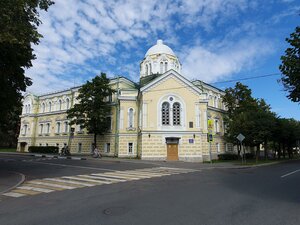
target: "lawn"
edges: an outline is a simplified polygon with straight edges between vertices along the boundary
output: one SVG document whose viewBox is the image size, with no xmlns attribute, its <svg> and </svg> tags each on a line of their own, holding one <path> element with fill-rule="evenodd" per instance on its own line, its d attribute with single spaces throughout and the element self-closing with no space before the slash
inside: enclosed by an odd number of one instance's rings
<svg viewBox="0 0 300 225">
<path fill-rule="evenodd" d="M 16 152 L 16 148 L 0 148 L 0 152 Z"/>
</svg>

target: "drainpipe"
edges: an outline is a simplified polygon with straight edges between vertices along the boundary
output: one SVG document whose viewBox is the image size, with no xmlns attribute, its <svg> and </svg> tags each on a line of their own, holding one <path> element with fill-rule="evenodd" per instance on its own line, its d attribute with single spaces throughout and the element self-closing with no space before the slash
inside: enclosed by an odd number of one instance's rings
<svg viewBox="0 0 300 225">
<path fill-rule="evenodd" d="M 118 157 L 119 147 L 119 123 L 120 107 L 120 103 L 118 98 L 119 96 L 119 75 L 117 78 L 117 87 L 116 104 L 116 116 L 115 133 L 115 151 L 114 156 L 117 157 Z"/>
</svg>

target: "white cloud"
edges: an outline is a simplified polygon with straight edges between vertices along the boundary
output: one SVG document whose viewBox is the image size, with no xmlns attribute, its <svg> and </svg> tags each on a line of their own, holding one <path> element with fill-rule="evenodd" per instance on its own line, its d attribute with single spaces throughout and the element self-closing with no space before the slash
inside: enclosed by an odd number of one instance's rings
<svg viewBox="0 0 300 225">
<path fill-rule="evenodd" d="M 256 63 L 258 63 L 258 59 L 260 59 L 264 56 L 273 52 L 273 47 L 267 40 L 259 39 L 255 40 L 251 39 L 245 39 L 238 42 L 227 42 L 227 44 L 219 47 L 215 46 L 217 48 L 205 48 L 205 46 L 200 45 L 194 46 L 190 48 L 185 49 L 185 52 L 182 54 L 184 57 L 182 62 L 183 66 L 183 74 L 184 74 L 191 79 L 198 79 L 202 80 L 206 82 L 213 82 L 217 80 L 227 78 L 242 70 L 248 69 Z"/>
<path fill-rule="evenodd" d="M 116 74 L 127 74 L 130 78 L 137 80 L 139 73 L 138 62 L 143 56 L 146 51 L 145 47 L 155 43 L 157 38 L 162 36 L 174 45 L 175 52 L 180 51 L 182 30 L 210 32 L 217 26 L 253 8 L 255 4 L 250 0 L 188 0 L 164 1 L 154 0 L 150 1 L 144 0 L 119 0 L 65 0 L 63 1 L 56 1 L 55 5 L 51 6 L 48 12 L 41 12 L 41 19 L 43 23 L 39 28 L 40 33 L 44 36 L 39 46 L 34 46 L 37 57 L 32 68 L 27 71 L 28 75 L 33 79 L 33 85 L 29 90 L 38 92 L 55 90 L 72 86 L 75 80 L 81 82 L 101 71 Z M 230 35 L 226 35 L 217 41 L 212 40 L 205 45 L 200 45 L 198 36 L 189 35 L 189 46 L 184 49 L 181 55 L 184 71 L 192 77 L 199 76 L 204 78 L 209 74 L 210 80 L 212 80 L 238 72 L 255 59 L 257 55 L 265 55 L 268 51 L 259 51 L 263 47 L 260 41 L 251 41 L 245 44 L 242 40 L 236 46 L 231 39 Z M 237 33 L 244 32 L 237 29 Z M 137 65 L 136 69 L 133 65 Z"/>
</svg>

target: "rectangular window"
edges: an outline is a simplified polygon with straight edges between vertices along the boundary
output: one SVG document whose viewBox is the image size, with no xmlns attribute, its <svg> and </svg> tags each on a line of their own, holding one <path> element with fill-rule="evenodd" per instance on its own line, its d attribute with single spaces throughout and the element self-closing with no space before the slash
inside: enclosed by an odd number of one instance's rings
<svg viewBox="0 0 300 225">
<path fill-rule="evenodd" d="M 128 152 L 129 154 L 133 154 L 133 143 L 128 143 Z"/>
<path fill-rule="evenodd" d="M 112 131 L 112 118 L 111 117 L 107 117 L 107 123 L 108 131 Z"/>
<path fill-rule="evenodd" d="M 220 144 L 218 143 L 216 143 L 216 147 L 217 153 L 220 153 Z"/>
<path fill-rule="evenodd" d="M 78 143 L 77 149 L 78 153 L 81 153 L 82 149 L 82 143 Z"/>
<path fill-rule="evenodd" d="M 193 122 L 189 122 L 189 128 L 193 128 Z"/>
<path fill-rule="evenodd" d="M 106 153 L 110 153 L 110 143 L 106 143 L 105 146 L 105 151 Z"/>
</svg>

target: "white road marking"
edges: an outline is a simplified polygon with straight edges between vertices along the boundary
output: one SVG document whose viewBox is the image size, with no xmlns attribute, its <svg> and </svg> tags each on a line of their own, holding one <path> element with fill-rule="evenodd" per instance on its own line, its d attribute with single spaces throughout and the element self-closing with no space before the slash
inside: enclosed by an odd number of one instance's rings
<svg viewBox="0 0 300 225">
<path fill-rule="evenodd" d="M 54 178 L 47 178 L 36 180 L 32 180 L 14 189 L 16 192 L 12 191 L 4 194 L 3 195 L 11 197 L 20 197 L 30 195 L 25 193 L 18 193 L 17 189 L 18 190 L 26 190 L 34 192 L 43 193 L 49 193 L 55 191 L 67 189 L 74 189 L 84 187 L 90 187 L 98 185 L 115 183 L 136 180 L 173 175 L 192 172 L 199 171 L 199 170 L 163 167 L 146 168 L 142 169 L 128 170 L 123 171 L 113 170 L 98 168 L 88 167 L 74 166 L 62 164 L 48 163 L 42 163 L 45 164 L 49 164 L 54 165 L 81 168 L 95 169 L 102 170 L 107 170 L 111 172 L 94 173 L 85 175 L 66 176 Z M 287 176 L 300 171 L 300 169 L 282 176 L 283 177 Z"/>
<path fill-rule="evenodd" d="M 106 181 L 102 181 L 90 179 L 77 177 L 67 176 L 62 177 L 65 178 L 74 180 L 83 181 L 95 183 L 100 184 L 110 184 L 111 182 Z M 94 183 L 93 186 L 95 185 Z"/>
<path fill-rule="evenodd" d="M 113 173 L 98 173 L 100 174 L 95 174 L 97 175 L 105 177 L 119 178 L 127 180 L 138 180 L 141 178 L 135 178 L 130 176 L 128 177 L 129 176 L 120 175 L 116 175 Z"/>
<path fill-rule="evenodd" d="M 41 185 L 46 186 L 52 187 L 50 186 L 64 189 L 73 189 L 77 188 L 73 186 L 69 186 L 57 184 L 52 183 L 43 181 L 43 182 L 33 180 L 28 182 L 29 183 L 37 184 Z"/>
<path fill-rule="evenodd" d="M 281 176 L 281 178 L 283 178 L 298 172 L 300 171 L 300 169 L 296 170 Z"/>
<path fill-rule="evenodd" d="M 68 180 L 64 179 L 54 178 L 44 178 L 46 179 L 42 179 L 44 180 L 57 182 L 65 184 L 72 184 L 84 186 L 91 187 L 96 185 L 94 184 L 86 183 L 75 181 Z M 63 176 L 62 178 L 64 178 Z"/>
<path fill-rule="evenodd" d="M 123 179 L 118 179 L 103 177 L 91 174 L 92 175 L 77 175 L 80 177 L 95 179 L 100 180 L 105 180 L 113 182 L 123 182 L 127 181 Z"/>
<path fill-rule="evenodd" d="M 40 188 L 28 186 L 21 186 L 16 189 L 31 190 L 32 190 L 34 191 L 48 193 L 53 192 L 53 190 L 42 188 L 38 187 Z"/>
<path fill-rule="evenodd" d="M 22 197 L 27 195 L 25 194 L 24 194 L 13 192 L 10 192 L 2 194 L 5 196 L 12 197 Z"/>
</svg>

